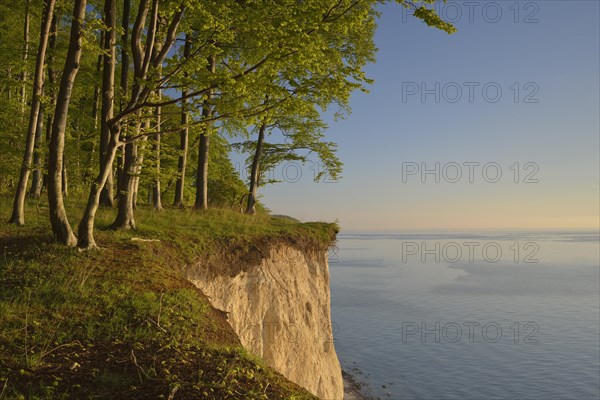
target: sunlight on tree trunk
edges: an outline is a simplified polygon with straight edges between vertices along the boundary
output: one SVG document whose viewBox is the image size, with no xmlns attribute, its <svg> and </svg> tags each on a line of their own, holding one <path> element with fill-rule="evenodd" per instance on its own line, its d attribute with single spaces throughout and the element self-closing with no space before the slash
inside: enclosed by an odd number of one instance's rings
<svg viewBox="0 0 600 400">
<path fill-rule="evenodd" d="M 257 190 L 259 182 L 260 174 L 260 159 L 262 155 L 264 139 L 266 127 L 266 123 L 264 121 L 260 127 L 257 141 L 255 153 L 253 159 L 250 180 L 250 184 L 248 196 L 247 205 L 245 213 L 247 214 L 254 215 L 256 211 L 255 207 Z"/>
<path fill-rule="evenodd" d="M 51 224 L 55 238 L 60 242 L 69 246 L 75 246 L 77 242 L 67 218 L 63 200 L 62 189 L 63 154 L 64 154 L 65 134 L 69 108 L 74 82 L 78 71 L 81 56 L 83 31 L 83 24 L 86 8 L 86 0 L 75 0 L 68 50 L 58 95 L 50 140 L 49 151 L 48 193 Z"/>
<path fill-rule="evenodd" d="M 44 108 L 41 106 L 38 118 L 35 136 L 35 145 L 33 162 L 32 185 L 29 194 L 29 196 L 35 199 L 40 199 L 43 183 L 43 163 L 42 150 L 44 113 Z"/>
<path fill-rule="evenodd" d="M 35 147 L 36 133 L 38 130 L 38 121 L 42 105 L 41 100 L 44 82 L 44 66 L 49 35 L 54 10 L 55 0 L 48 0 L 43 17 L 39 46 L 37 54 L 32 101 L 26 138 L 26 144 L 17 189 L 14 201 L 12 217 L 9 222 L 19 225 L 24 225 L 25 221 L 24 210 L 24 206 L 29 176 Z M 28 26 L 29 15 L 29 3 L 27 3 L 27 15 L 26 22 Z M 28 39 L 28 27 L 26 29 L 26 39 Z"/>
<path fill-rule="evenodd" d="M 104 10 L 104 22 L 107 28 L 104 34 L 104 39 L 103 48 L 105 52 L 103 59 L 102 100 L 100 147 L 100 171 L 109 168 L 110 170 L 100 197 L 100 204 L 109 207 L 114 207 L 113 177 L 112 165 L 106 165 L 110 158 L 108 154 L 110 138 L 111 134 L 108 127 L 107 122 L 114 117 L 114 97 L 115 93 L 114 88 L 116 61 L 116 4 L 115 0 L 106 0 Z"/>
<path fill-rule="evenodd" d="M 175 195 L 173 205 L 177 207 L 184 207 L 185 178 L 187 166 L 188 147 L 189 137 L 189 126 L 188 105 L 189 101 L 186 99 L 182 101 L 181 110 L 181 121 L 182 129 L 180 135 L 180 140 L 178 164 L 178 174 L 176 182 Z M 186 33 L 184 48 L 184 59 L 188 60 L 190 56 L 191 46 L 191 37 Z M 182 97 L 186 97 L 188 92 L 186 86 L 182 90 Z"/>
<path fill-rule="evenodd" d="M 25 117 L 27 101 L 27 96 L 26 83 L 28 75 L 27 70 L 27 65 L 29 49 L 30 23 L 30 8 L 31 0 L 26 0 L 25 7 L 25 18 L 23 28 L 23 53 L 22 58 L 23 64 L 20 77 L 21 83 L 20 93 L 21 107 L 21 117 L 23 121 L 25 121 Z"/>
<path fill-rule="evenodd" d="M 210 136 L 213 123 L 209 122 L 203 125 L 202 132 L 200 136 L 198 166 L 196 188 L 196 198 L 194 208 L 198 210 L 208 208 L 208 173 Z M 213 106 L 210 102 L 213 94 L 211 90 L 207 95 L 207 97 L 203 104 L 202 115 L 203 119 L 210 119 L 213 115 Z M 208 62 L 208 68 L 211 73 L 216 73 L 216 58 L 214 55 L 209 57 Z"/>
<path fill-rule="evenodd" d="M 157 211 L 163 210 L 161 194 L 161 182 L 160 178 L 161 168 L 161 114 L 162 110 L 161 107 L 157 107 L 155 113 L 155 131 L 153 149 L 155 165 L 156 171 L 155 170 L 156 175 L 152 187 L 152 197 L 153 209 Z M 159 103 L 162 98 L 160 88 L 158 91 L 158 96 Z"/>
</svg>

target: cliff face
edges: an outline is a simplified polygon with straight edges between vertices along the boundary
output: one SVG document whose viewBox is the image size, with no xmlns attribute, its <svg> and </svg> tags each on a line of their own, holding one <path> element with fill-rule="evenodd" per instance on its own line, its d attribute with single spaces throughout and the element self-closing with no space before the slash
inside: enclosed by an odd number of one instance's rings
<svg viewBox="0 0 600 400">
<path fill-rule="evenodd" d="M 218 265 L 207 260 L 199 262 L 188 270 L 188 279 L 208 296 L 214 306 L 229 313 L 228 320 L 247 350 L 265 360 L 267 364 L 277 370 L 290 380 L 298 384 L 322 399 L 333 400 L 343 399 L 343 383 L 340 365 L 334 348 L 330 314 L 329 270 L 325 251 L 301 250 L 289 244 L 279 243 L 248 251 L 258 252 L 261 256 L 251 261 L 229 256 L 229 262 Z"/>
</svg>

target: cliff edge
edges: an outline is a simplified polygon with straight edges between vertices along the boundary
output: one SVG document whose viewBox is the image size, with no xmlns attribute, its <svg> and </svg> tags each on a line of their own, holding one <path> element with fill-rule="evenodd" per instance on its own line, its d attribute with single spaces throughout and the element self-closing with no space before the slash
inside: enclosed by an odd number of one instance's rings
<svg viewBox="0 0 600 400">
<path fill-rule="evenodd" d="M 290 380 L 322 399 L 331 400 L 343 399 L 344 388 L 340 365 L 334 348 L 330 312 L 329 274 L 326 250 L 321 246 L 299 245 L 284 241 L 264 241 L 259 244 L 253 244 L 250 249 L 224 249 L 220 255 L 200 260 L 187 270 L 187 278 L 208 296 L 215 307 L 228 313 L 228 321 L 246 349 L 263 360 Z"/>
</svg>

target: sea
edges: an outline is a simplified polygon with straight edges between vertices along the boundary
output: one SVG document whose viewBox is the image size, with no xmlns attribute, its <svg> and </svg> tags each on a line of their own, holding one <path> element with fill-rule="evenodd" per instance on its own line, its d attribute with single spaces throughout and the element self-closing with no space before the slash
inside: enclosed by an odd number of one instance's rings
<svg viewBox="0 0 600 400">
<path fill-rule="evenodd" d="M 600 398 L 600 239 L 598 231 L 564 231 L 511 232 L 505 231 L 483 232 L 466 231 L 458 232 L 341 232 L 337 244 L 329 253 L 333 339 L 343 369 L 355 377 L 366 394 L 379 399 L 511 399 L 542 400 L 559 399 L 596 400 Z"/>
</svg>

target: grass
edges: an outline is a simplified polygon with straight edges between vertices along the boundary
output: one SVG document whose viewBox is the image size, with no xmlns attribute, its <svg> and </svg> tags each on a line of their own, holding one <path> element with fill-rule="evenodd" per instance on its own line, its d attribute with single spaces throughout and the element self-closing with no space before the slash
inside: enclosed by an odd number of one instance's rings
<svg viewBox="0 0 600 400">
<path fill-rule="evenodd" d="M 279 241 L 307 248 L 326 250 L 334 238 L 338 228 L 332 224 L 318 223 L 302 224 L 288 218 L 274 218 L 267 215 L 245 216 L 231 210 L 211 210 L 198 213 L 186 210 L 166 210 L 160 213 L 141 207 L 136 213 L 138 230 L 113 232 L 107 229 L 114 216 L 114 210 L 100 210 L 98 217 L 97 241 L 101 251 L 81 252 L 52 243 L 46 208 L 43 203 L 27 202 L 26 228 L 5 224 L 10 214 L 8 198 L 0 199 L 0 399 L 75 399 L 98 398 L 127 399 L 157 398 L 170 399 L 275 399 L 280 398 L 301 399 L 314 397 L 244 351 L 221 312 L 213 308 L 205 296 L 184 278 L 184 266 L 200 258 L 223 262 L 252 253 L 252 248 Z M 68 211 L 71 223 L 77 222 L 79 204 L 74 204 Z M 131 238 L 154 239 L 159 241 L 135 241 Z"/>
</svg>

